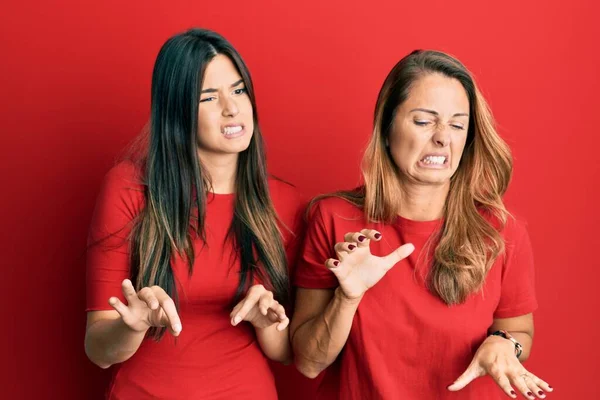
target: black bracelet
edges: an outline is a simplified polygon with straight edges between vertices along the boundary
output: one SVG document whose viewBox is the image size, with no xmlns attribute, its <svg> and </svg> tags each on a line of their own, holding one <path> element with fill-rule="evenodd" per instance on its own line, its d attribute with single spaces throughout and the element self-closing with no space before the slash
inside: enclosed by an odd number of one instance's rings
<svg viewBox="0 0 600 400">
<path fill-rule="evenodd" d="M 511 335 L 507 331 L 503 330 L 499 330 L 490 334 L 489 336 L 496 335 L 494 336 L 499 336 L 511 341 L 514 344 L 515 348 L 515 354 L 518 359 L 522 353 L 523 349 L 522 345 Z"/>
</svg>

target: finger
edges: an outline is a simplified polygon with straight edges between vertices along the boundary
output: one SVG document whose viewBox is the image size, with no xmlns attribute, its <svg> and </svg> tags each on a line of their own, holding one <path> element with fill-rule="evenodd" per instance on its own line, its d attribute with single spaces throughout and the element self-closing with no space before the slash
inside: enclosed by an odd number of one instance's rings
<svg viewBox="0 0 600 400">
<path fill-rule="evenodd" d="M 413 244 L 409 243 L 401 246 L 388 255 L 384 257 L 390 268 L 397 263 L 403 259 L 407 257 L 413 252 L 415 248 Z"/>
<path fill-rule="evenodd" d="M 127 306 L 123 303 L 116 297 L 111 297 L 108 301 L 111 306 L 117 311 L 125 323 L 129 321 L 131 316 L 131 312 Z"/>
<path fill-rule="evenodd" d="M 349 272 L 348 267 L 346 266 L 338 260 L 334 259 L 329 259 L 325 262 L 325 266 L 332 272 L 333 272 L 337 279 L 340 280 L 344 279 L 348 274 Z"/>
<path fill-rule="evenodd" d="M 239 311 L 243 305 L 245 301 L 245 299 L 244 299 L 241 301 L 235 306 L 230 314 L 230 319 L 232 319 L 232 321 L 234 317 Z"/>
<path fill-rule="evenodd" d="M 132 283 L 129 279 L 126 279 L 122 281 L 122 292 L 128 303 L 129 304 L 135 303 L 138 299 L 137 293 Z"/>
<path fill-rule="evenodd" d="M 344 237 L 345 242 L 349 242 L 355 244 L 359 247 L 368 247 L 369 245 L 369 241 L 367 237 L 360 232 L 349 232 L 351 233 L 347 233 Z"/>
<path fill-rule="evenodd" d="M 527 372 L 527 375 L 528 379 L 532 380 L 535 385 L 539 387 L 542 391 L 547 392 L 551 392 L 554 390 L 547 382 L 540 378 L 530 372 Z M 537 393 L 540 397 L 543 396 L 538 393 Z"/>
<path fill-rule="evenodd" d="M 351 252 L 356 248 L 356 243 L 346 242 L 338 242 L 334 247 L 334 249 L 339 256 L 341 256 L 337 258 L 341 258 Z"/>
<path fill-rule="evenodd" d="M 381 240 L 382 236 L 382 234 L 378 231 L 370 229 L 364 229 L 360 232 L 365 236 L 366 236 L 368 240 L 372 240 L 377 241 Z"/>
<path fill-rule="evenodd" d="M 286 329 L 288 326 L 290 321 L 287 317 L 281 321 L 277 326 L 276 328 L 278 331 L 282 331 Z"/>
<path fill-rule="evenodd" d="M 285 310 L 285 308 L 280 304 L 276 301 L 274 301 L 274 303 L 270 306 L 270 310 L 274 312 L 277 316 L 279 320 L 283 320 L 287 318 Z"/>
<path fill-rule="evenodd" d="M 506 375 L 505 373 L 491 373 L 490 375 L 502 390 L 509 396 L 513 398 L 516 398 L 517 396 L 515 391 L 511 385 L 511 383 L 509 379 Z"/>
<path fill-rule="evenodd" d="M 153 291 L 148 287 L 146 287 L 141 289 L 138 293 L 138 298 L 144 302 L 145 302 L 148 307 L 153 310 L 156 310 L 159 306 L 159 302 Z"/>
<path fill-rule="evenodd" d="M 174 336 L 178 336 L 182 329 L 182 324 L 173 300 L 171 298 L 163 289 L 157 286 L 153 286 L 152 289 L 169 322 L 169 326 Z"/>
<path fill-rule="evenodd" d="M 471 364 L 459 378 L 457 378 L 455 382 L 448 386 L 447 390 L 453 391 L 457 391 L 462 389 L 475 379 L 481 376 L 481 374 L 475 366 L 474 364 Z"/>
<path fill-rule="evenodd" d="M 232 325 L 236 326 L 237 325 L 246 318 L 247 314 L 256 306 L 259 299 L 259 297 L 255 295 L 248 295 L 243 302 L 242 306 L 233 318 Z"/>
<path fill-rule="evenodd" d="M 530 387 L 536 395 L 540 398 L 545 398 L 546 394 L 545 392 L 552 392 L 553 388 L 546 382 L 535 375 L 527 371 L 527 378 L 526 380 L 529 385 L 530 381 L 534 387 Z"/>
<path fill-rule="evenodd" d="M 269 291 L 265 291 L 260 297 L 258 303 L 258 308 L 262 315 L 266 316 L 268 311 L 271 307 L 275 301 L 273 298 L 273 294 Z"/>
<path fill-rule="evenodd" d="M 326 259 L 325 266 L 333 272 L 333 270 L 340 267 L 340 261 L 336 259 L 331 258 L 327 260 Z"/>
<path fill-rule="evenodd" d="M 526 379 L 524 379 L 525 374 L 521 373 L 517 374 L 512 374 L 506 375 L 512 385 L 524 396 L 530 399 L 534 399 L 535 397 L 533 393 L 528 386 Z"/>
</svg>

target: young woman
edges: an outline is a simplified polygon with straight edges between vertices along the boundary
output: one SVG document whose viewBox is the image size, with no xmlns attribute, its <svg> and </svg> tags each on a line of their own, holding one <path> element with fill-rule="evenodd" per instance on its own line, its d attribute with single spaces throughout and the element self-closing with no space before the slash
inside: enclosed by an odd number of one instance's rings
<svg viewBox="0 0 600 400">
<path fill-rule="evenodd" d="M 237 51 L 221 36 L 211 31 L 196 29 L 171 37 L 160 50 L 153 71 L 149 141 L 139 156 L 118 164 L 107 175 L 98 200 L 91 227 L 87 266 L 87 304 L 88 320 L 85 341 L 86 352 L 91 361 L 103 368 L 115 365 L 115 372 L 108 396 L 112 399 L 166 398 L 171 399 L 275 399 L 277 395 L 267 358 L 285 363 L 291 361 L 287 318 L 285 309 L 288 299 L 287 255 L 294 253 L 295 232 L 301 208 L 299 198 L 292 186 L 268 177 L 252 82 L 247 68 Z"/>
<path fill-rule="evenodd" d="M 314 377 L 338 359 L 339 380 L 334 388 L 342 399 L 490 399 L 516 396 L 516 390 L 529 398 L 544 398 L 553 389 L 520 364 L 529 357 L 533 339 L 533 312 L 536 308 L 531 246 L 524 224 L 510 216 L 501 201 L 511 177 L 512 163 L 509 149 L 496 132 L 491 113 L 469 72 L 457 59 L 435 51 L 415 51 L 401 60 L 390 72 L 380 92 L 375 113 L 374 132 L 364 158 L 364 186 L 352 191 L 337 193 L 320 200 L 312 207 L 301 261 L 296 269 L 297 298 L 291 332 L 297 368 L 307 376 Z"/>
</svg>

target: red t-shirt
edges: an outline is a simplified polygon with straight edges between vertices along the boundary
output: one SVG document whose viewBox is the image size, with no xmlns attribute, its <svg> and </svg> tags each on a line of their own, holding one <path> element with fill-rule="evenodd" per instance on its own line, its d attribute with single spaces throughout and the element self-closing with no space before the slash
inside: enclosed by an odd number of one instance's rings
<svg viewBox="0 0 600 400">
<path fill-rule="evenodd" d="M 179 258 L 172 263 L 177 283 L 180 306 L 179 312 L 183 328 L 178 339 L 167 333 L 159 343 L 147 338 L 129 360 L 115 366 L 115 373 L 108 395 L 109 399 L 233 399 L 277 399 L 274 381 L 268 362 L 257 343 L 253 327 L 245 322 L 234 328 L 230 323 L 231 305 L 238 285 L 240 265 L 239 260 L 232 262 L 233 247 L 230 240 L 225 240 L 233 215 L 234 195 L 209 195 L 206 213 L 207 247 L 198 239 L 194 244 L 196 257 L 193 275 L 189 277 L 187 264 Z M 87 311 L 112 309 L 108 303 L 110 296 L 117 296 L 124 302 L 121 290 L 121 280 L 130 277 L 129 244 L 126 239 L 131 229 L 131 223 L 144 206 L 145 201 L 138 171 L 131 163 L 121 163 L 108 172 L 99 196 L 90 231 L 90 242 L 110 236 L 100 244 L 89 246 L 87 258 Z M 276 180 L 269 180 L 270 194 L 279 217 L 283 223 L 293 231 L 297 229 L 303 212 L 303 204 L 294 187 Z M 293 254 L 299 237 L 280 225 L 288 255 Z"/>
<path fill-rule="evenodd" d="M 429 291 L 421 277 L 428 268 L 423 261 L 426 257 L 421 253 L 431 235 L 439 228 L 441 221 L 418 222 L 399 217 L 393 224 L 366 223 L 362 210 L 339 198 L 327 198 L 314 205 L 307 228 L 305 244 L 295 273 L 295 286 L 316 289 L 334 288 L 338 286 L 336 277 L 323 265 L 327 258 L 335 258 L 334 244 L 343 241 L 344 234 L 368 228 L 377 230 L 383 234 L 381 242 L 370 242 L 373 255 L 384 256 L 405 243 L 413 243 L 416 249 L 408 258 L 398 263 L 372 288 L 366 292 L 354 317 L 348 340 L 337 361 L 326 373 L 324 384 L 330 397 L 332 387 L 338 386 L 340 398 L 344 400 L 353 399 L 502 399 L 506 396 L 490 377 L 479 378 L 460 391 L 453 394 L 446 387 L 459 377 L 468 366 L 494 319 L 520 316 L 533 312 L 537 306 L 534 290 L 533 260 L 529 238 L 523 223 L 510 219 L 502 233 L 506 243 L 506 254 L 498 259 L 489 272 L 483 290 L 470 296 L 464 304 L 450 307 Z"/>
</svg>

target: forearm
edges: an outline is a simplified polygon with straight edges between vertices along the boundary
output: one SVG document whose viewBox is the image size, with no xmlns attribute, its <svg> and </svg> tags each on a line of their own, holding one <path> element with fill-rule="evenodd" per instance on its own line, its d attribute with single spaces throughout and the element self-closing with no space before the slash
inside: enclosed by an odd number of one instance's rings
<svg viewBox="0 0 600 400">
<path fill-rule="evenodd" d="M 351 300 L 344 297 L 339 287 L 323 312 L 303 324 L 296 329 L 292 338 L 292 344 L 295 356 L 295 362 L 298 369 L 302 374 L 310 378 L 315 378 L 322 371 L 334 362 L 344 346 L 348 338 L 354 316 L 361 299 Z"/>
<path fill-rule="evenodd" d="M 102 368 L 107 368 L 114 364 L 125 361 L 131 357 L 137 350 L 144 339 L 146 332 L 138 332 L 133 330 L 126 325 L 120 317 L 116 319 L 106 319 L 97 321 L 88 327 L 85 338 L 85 350 L 86 354 L 91 361 Z"/>
<path fill-rule="evenodd" d="M 289 336 L 289 328 L 287 328 L 282 331 L 278 331 L 276 328 L 278 324 L 274 324 L 266 328 L 255 328 L 257 339 L 260 346 L 265 355 L 271 360 L 280 362 L 287 365 L 292 362 L 292 354 Z"/>
</svg>

